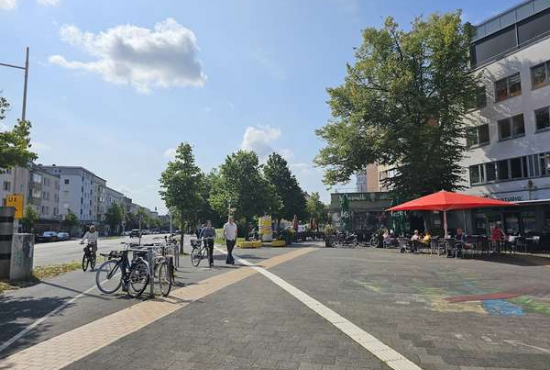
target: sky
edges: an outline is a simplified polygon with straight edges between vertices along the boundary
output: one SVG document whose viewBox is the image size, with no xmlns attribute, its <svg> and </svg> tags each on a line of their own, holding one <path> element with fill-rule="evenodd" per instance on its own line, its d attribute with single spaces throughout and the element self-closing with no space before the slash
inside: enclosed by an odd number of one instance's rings
<svg viewBox="0 0 550 370">
<path fill-rule="evenodd" d="M 461 0 L 238 0 L 0 0 L 0 63 L 24 64 L 25 47 L 30 47 L 30 59 L 27 119 L 31 121 L 33 149 L 39 156 L 37 163 L 82 166 L 107 180 L 108 186 L 123 192 L 137 203 L 163 213 L 166 209 L 158 193 L 160 174 L 181 142 L 192 143 L 198 165 L 206 172 L 220 165 L 228 155 L 240 149 L 255 150 L 263 161 L 269 153 L 276 151 L 285 157 L 304 190 L 320 192 L 323 200 L 328 203 L 330 191 L 322 183 L 322 169 L 313 166 L 313 159 L 324 143 L 313 133 L 331 119 L 326 88 L 340 85 L 345 77 L 346 63 L 354 63 L 354 49 L 361 44 L 361 29 L 382 26 L 385 17 L 392 15 L 405 29 L 416 16 L 462 9 L 464 20 L 475 24 L 517 4 L 520 0 Z M 0 67 L 0 89 L 12 106 L 0 129 L 9 128 L 20 116 L 23 91 L 23 72 L 15 69 Z"/>
</svg>

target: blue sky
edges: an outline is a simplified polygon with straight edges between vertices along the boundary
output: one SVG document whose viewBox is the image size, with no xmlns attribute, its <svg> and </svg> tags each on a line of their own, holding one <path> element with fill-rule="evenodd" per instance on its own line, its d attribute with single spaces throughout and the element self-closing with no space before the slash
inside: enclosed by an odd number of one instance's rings
<svg viewBox="0 0 550 370">
<path fill-rule="evenodd" d="M 416 16 L 462 8 L 465 19 L 475 24 L 516 4 L 517 0 L 464 1 L 408 0 L 201 0 L 190 1 L 160 0 L 0 0 L 0 63 L 23 64 L 25 46 L 31 47 L 31 61 L 27 118 L 33 122 L 32 138 L 40 157 L 37 163 L 84 166 L 107 180 L 109 186 L 121 190 L 140 204 L 163 211 L 165 207 L 158 194 L 158 179 L 178 142 L 187 141 L 194 146 L 197 162 L 206 171 L 221 164 L 227 155 L 241 148 L 256 150 L 262 156 L 273 150 L 285 155 L 305 191 L 320 191 L 327 202 L 330 194 L 321 182 L 322 170 L 312 167 L 312 160 L 323 143 L 315 137 L 314 130 L 324 125 L 330 117 L 325 88 L 339 85 L 343 81 L 346 63 L 353 61 L 353 47 L 360 45 L 362 28 L 380 26 L 386 16 L 392 15 L 405 27 Z M 20 116 L 23 75 L 20 71 L 0 67 L 0 89 L 13 105 L 4 124 L 12 124 Z"/>
</svg>

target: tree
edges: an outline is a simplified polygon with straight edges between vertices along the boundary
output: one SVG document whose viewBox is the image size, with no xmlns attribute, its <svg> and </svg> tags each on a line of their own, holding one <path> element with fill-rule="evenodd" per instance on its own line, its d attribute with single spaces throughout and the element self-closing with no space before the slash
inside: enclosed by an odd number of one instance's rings
<svg viewBox="0 0 550 370">
<path fill-rule="evenodd" d="M 123 218 L 123 214 L 121 208 L 115 201 L 109 208 L 106 213 L 106 221 L 107 223 L 110 227 L 111 232 L 115 232 L 120 224 L 121 224 Z"/>
<path fill-rule="evenodd" d="M 328 124 L 315 132 L 328 143 L 316 157 L 316 163 L 326 168 L 324 182 L 329 185 L 348 181 L 352 174 L 372 163 L 385 165 L 397 172 L 395 176 L 387 178 L 386 185 L 402 200 L 441 190 L 458 190 L 463 169 L 459 165 L 465 148 L 462 143 L 465 132 L 464 118 L 467 108 L 471 105 L 478 77 L 469 70 L 468 62 L 471 28 L 462 24 L 460 12 L 441 15 L 431 15 L 428 19 L 415 19 L 409 32 L 401 31 L 392 18 L 387 18 L 382 29 L 369 28 L 363 31 L 363 43 L 356 53 L 356 64 L 348 67 L 344 85 L 328 89 L 333 118 Z"/>
<path fill-rule="evenodd" d="M 266 180 L 274 187 L 274 191 L 282 201 L 282 206 L 279 213 L 276 214 L 278 222 L 282 217 L 290 221 L 296 214 L 300 220 L 306 218 L 306 201 L 303 190 L 300 187 L 296 178 L 291 172 L 285 159 L 277 153 L 272 153 L 268 158 L 267 162 L 263 169 Z"/>
<path fill-rule="evenodd" d="M 62 224 L 66 227 L 70 229 L 71 228 L 78 225 L 79 223 L 78 217 L 69 209 L 68 210 L 67 214 L 62 222 Z"/>
<path fill-rule="evenodd" d="M 234 215 L 236 219 L 242 220 L 245 223 L 238 230 L 243 231 L 247 237 L 246 228 L 249 222 L 255 217 L 264 215 L 280 208 L 281 201 L 277 196 L 274 190 L 262 175 L 258 157 L 255 152 L 241 150 L 227 157 L 224 163 L 220 166 L 219 171 L 211 175 L 211 189 L 209 201 L 213 209 L 217 211 L 220 215 L 227 215 L 229 205 L 235 209 Z"/>
<path fill-rule="evenodd" d="M 316 221 L 318 227 L 320 223 L 324 223 L 327 221 L 328 207 L 320 200 L 320 196 L 318 192 L 313 192 L 307 200 L 307 210 L 310 217 Z"/>
<path fill-rule="evenodd" d="M 31 146 L 30 141 L 30 136 L 31 123 L 27 121 L 19 120 L 12 130 L 0 131 L 0 173 L 15 166 L 27 167 L 31 161 L 37 159 L 37 155 L 29 150 Z M 9 109 L 10 105 L 4 97 L 0 97 L 0 123 L 5 117 L 5 112 Z"/>
<path fill-rule="evenodd" d="M 39 218 L 39 216 L 32 206 L 28 205 L 27 205 L 24 211 L 24 215 L 21 219 L 22 227 L 23 225 L 23 230 L 30 233 L 34 227 L 34 226 Z"/>
<path fill-rule="evenodd" d="M 169 162 L 160 179 L 161 187 L 160 195 L 168 208 L 176 210 L 182 227 L 181 242 L 181 252 L 183 252 L 184 235 L 183 226 L 190 218 L 194 217 L 197 211 L 202 205 L 204 200 L 201 196 L 202 187 L 204 183 L 203 179 L 204 175 L 196 164 L 191 145 L 187 143 L 181 143 L 176 150 L 176 155 L 174 160 Z"/>
</svg>

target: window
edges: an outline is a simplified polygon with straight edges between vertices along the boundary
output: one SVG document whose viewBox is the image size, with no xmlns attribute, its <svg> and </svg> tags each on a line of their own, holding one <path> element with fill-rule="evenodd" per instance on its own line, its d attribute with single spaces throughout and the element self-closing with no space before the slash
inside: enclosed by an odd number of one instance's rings
<svg viewBox="0 0 550 370">
<path fill-rule="evenodd" d="M 41 209 L 41 214 L 44 215 L 46 214 L 46 211 L 45 206 L 42 206 Z"/>
<path fill-rule="evenodd" d="M 3 190 L 8 192 L 11 191 L 11 182 L 7 181 L 4 181 L 3 184 Z"/>
<path fill-rule="evenodd" d="M 498 180 L 505 180 L 509 179 L 509 173 L 508 160 L 502 160 L 504 161 L 499 161 L 497 162 L 497 166 Z"/>
<path fill-rule="evenodd" d="M 41 191 L 38 189 L 32 189 L 32 190 L 31 194 L 33 198 L 40 199 L 41 197 Z"/>
<path fill-rule="evenodd" d="M 518 24 L 518 40 L 520 45 L 531 41 L 549 32 L 550 30 L 550 11 L 545 11 L 537 14 Z"/>
<path fill-rule="evenodd" d="M 524 119 L 523 114 L 521 114 L 516 116 L 502 120 L 498 121 L 499 140 L 504 140 L 516 137 L 522 136 L 525 134 Z"/>
<path fill-rule="evenodd" d="M 521 94 L 521 80 L 520 75 L 521 74 L 517 73 L 513 75 L 495 82 L 495 93 L 496 101 L 498 102 Z"/>
<path fill-rule="evenodd" d="M 487 144 L 490 142 L 489 132 L 489 128 L 488 124 L 468 128 L 466 136 L 467 140 L 467 146 L 471 147 L 471 146 Z"/>
<path fill-rule="evenodd" d="M 535 89 L 546 85 L 550 83 L 550 61 L 537 65 L 531 68 L 531 72 L 532 88 Z"/>
<path fill-rule="evenodd" d="M 544 130 L 550 128 L 550 107 L 546 107 L 535 111 L 536 129 L 537 131 Z"/>
<path fill-rule="evenodd" d="M 484 169 L 484 165 L 476 165 L 470 167 L 470 181 L 471 185 L 477 184 L 485 182 Z"/>
<path fill-rule="evenodd" d="M 550 153 L 543 153 L 539 155 L 540 175 L 543 176 L 550 175 Z"/>
<path fill-rule="evenodd" d="M 511 178 L 514 179 L 521 178 L 523 177 L 522 164 L 521 158 L 515 158 L 510 160 Z"/>
<path fill-rule="evenodd" d="M 472 65 L 477 65 L 494 58 L 516 47 L 516 33 L 514 27 L 510 27 L 494 35 L 492 35 L 480 41 L 474 45 L 472 52 Z"/>
<path fill-rule="evenodd" d="M 42 176 L 38 174 L 34 173 L 32 176 L 33 182 L 39 184 L 43 183 L 42 182 Z"/>
<path fill-rule="evenodd" d="M 69 183 L 69 179 L 65 179 L 64 182 L 65 185 L 68 185 Z"/>
<path fill-rule="evenodd" d="M 495 163 L 488 163 L 485 165 L 486 181 L 488 182 L 495 181 L 496 179 L 496 170 Z"/>
</svg>

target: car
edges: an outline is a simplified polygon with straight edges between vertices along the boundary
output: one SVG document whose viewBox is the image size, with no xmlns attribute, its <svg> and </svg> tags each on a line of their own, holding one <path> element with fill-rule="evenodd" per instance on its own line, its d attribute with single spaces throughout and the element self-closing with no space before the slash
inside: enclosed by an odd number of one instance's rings
<svg viewBox="0 0 550 370">
<path fill-rule="evenodd" d="M 138 229 L 132 229 L 129 235 L 131 237 L 139 237 L 140 235 L 140 230 Z"/>
<path fill-rule="evenodd" d="M 61 232 L 57 233 L 57 236 L 58 240 L 69 240 L 70 238 L 70 234 L 67 232 Z"/>
<path fill-rule="evenodd" d="M 36 236 L 36 241 L 39 242 L 50 242 L 57 241 L 58 239 L 57 233 L 53 231 L 46 231 Z"/>
</svg>

